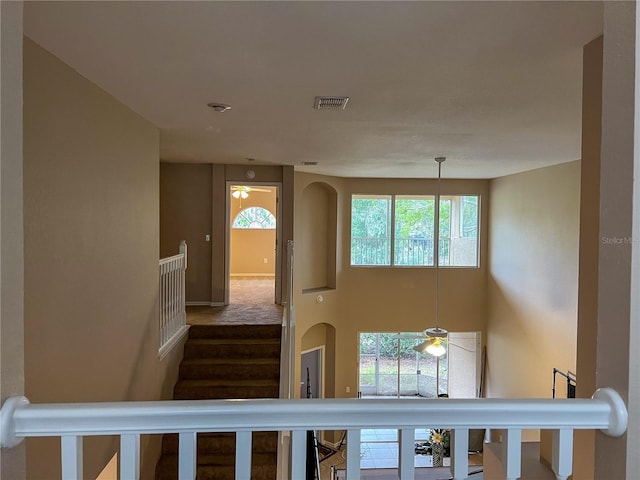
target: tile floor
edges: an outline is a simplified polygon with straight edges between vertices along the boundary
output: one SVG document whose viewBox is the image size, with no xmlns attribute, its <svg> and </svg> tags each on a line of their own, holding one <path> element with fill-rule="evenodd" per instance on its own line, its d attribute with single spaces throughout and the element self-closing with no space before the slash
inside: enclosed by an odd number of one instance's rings
<svg viewBox="0 0 640 480">
<path fill-rule="evenodd" d="M 365 429 L 361 431 L 361 469 L 398 468 L 399 448 L 397 430 L 375 429 Z M 414 463 L 415 467 L 432 467 L 432 462 L 431 456 L 423 455 L 416 455 Z M 430 437 L 427 429 L 416 429 L 415 441 L 425 441 Z M 448 466 L 450 459 L 445 457 L 443 465 Z"/>
</svg>

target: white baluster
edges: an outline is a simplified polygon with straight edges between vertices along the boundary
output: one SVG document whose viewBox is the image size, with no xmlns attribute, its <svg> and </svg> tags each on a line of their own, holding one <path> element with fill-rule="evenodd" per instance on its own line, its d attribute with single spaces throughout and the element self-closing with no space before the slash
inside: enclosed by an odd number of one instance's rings
<svg viewBox="0 0 640 480">
<path fill-rule="evenodd" d="M 160 346 L 164 346 L 164 287 L 163 274 L 162 274 L 164 266 L 163 264 L 160 264 L 159 287 L 159 310 L 160 326 L 159 324 L 160 330 L 159 332 L 160 336 Z"/>
<path fill-rule="evenodd" d="M 176 283 L 175 272 L 176 274 L 175 267 L 175 262 L 172 262 L 172 268 L 170 278 L 170 299 L 171 303 L 170 326 L 168 338 L 170 338 L 173 333 L 174 329 L 175 317 L 176 313 L 175 298 Z"/>
<path fill-rule="evenodd" d="M 183 267 L 181 271 L 181 311 L 183 316 L 182 320 L 181 325 L 182 326 L 186 325 L 186 294 L 185 290 L 186 286 L 186 265 L 187 259 L 185 253 L 185 257 L 183 263 Z"/>
<path fill-rule="evenodd" d="M 164 300 L 163 304 L 164 318 L 164 322 L 163 327 L 165 331 L 165 335 L 164 342 L 166 342 L 168 335 L 167 336 L 168 328 L 168 324 L 170 316 L 169 309 L 169 304 L 170 300 L 169 293 L 169 277 L 168 264 L 163 277 L 163 282 Z"/>
<path fill-rule="evenodd" d="M 566 480 L 568 476 L 572 473 L 573 434 L 573 429 L 560 429 L 553 431 L 553 441 L 552 464 L 552 468 L 558 480 Z"/>
<path fill-rule="evenodd" d="M 347 447 L 346 470 L 346 480 L 360 480 L 360 459 L 361 437 L 361 430 L 348 430 L 347 435 Z"/>
<path fill-rule="evenodd" d="M 502 445 L 502 468 L 507 480 L 515 480 L 521 476 L 521 429 L 509 429 L 504 431 L 503 430 Z"/>
<path fill-rule="evenodd" d="M 401 429 L 399 432 L 399 470 L 400 480 L 415 480 L 415 429 Z"/>
<path fill-rule="evenodd" d="M 168 298 L 168 290 L 167 281 L 166 266 L 163 271 L 162 280 L 163 301 L 162 305 L 163 319 L 162 329 L 163 327 L 163 346 L 166 341 L 167 339 L 166 331 L 167 331 L 168 308 L 167 310 Z"/>
<path fill-rule="evenodd" d="M 182 255 L 183 253 L 184 263 L 184 269 L 188 268 L 187 267 L 188 247 L 185 239 L 180 242 L 179 251 Z"/>
<path fill-rule="evenodd" d="M 302 430 L 292 431 L 291 440 L 291 465 L 290 480 L 306 479 L 306 466 L 305 462 L 306 456 L 306 431 Z"/>
<path fill-rule="evenodd" d="M 453 429 L 451 433 L 451 472 L 454 480 L 460 480 L 468 478 L 468 461 L 469 429 L 463 428 Z"/>
<path fill-rule="evenodd" d="M 62 436 L 61 441 L 62 478 L 65 480 L 82 480 L 83 478 L 82 436 Z"/>
<path fill-rule="evenodd" d="M 252 431 L 243 431 L 241 432 L 236 432 L 236 447 L 235 470 L 235 480 L 250 480 L 251 476 Z M 248 452 L 244 454 L 240 452 Z"/>
<path fill-rule="evenodd" d="M 121 436 L 120 445 L 120 478 L 124 480 L 138 480 L 140 476 L 140 434 L 128 434 Z"/>
<path fill-rule="evenodd" d="M 179 434 L 179 480 L 193 480 L 196 478 L 197 460 L 197 432 L 183 432 Z"/>
</svg>

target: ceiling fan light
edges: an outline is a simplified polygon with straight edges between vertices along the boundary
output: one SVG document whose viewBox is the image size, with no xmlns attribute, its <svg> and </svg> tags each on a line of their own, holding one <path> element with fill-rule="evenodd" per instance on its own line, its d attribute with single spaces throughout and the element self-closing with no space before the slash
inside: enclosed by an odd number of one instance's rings
<svg viewBox="0 0 640 480">
<path fill-rule="evenodd" d="M 232 192 L 232 196 L 237 199 L 240 198 L 241 194 L 241 192 L 237 190 Z"/>
<path fill-rule="evenodd" d="M 239 192 L 241 198 L 244 199 L 248 198 L 248 194 L 245 190 Z"/>
<path fill-rule="evenodd" d="M 431 355 L 438 357 L 443 356 L 446 352 L 446 348 L 442 343 L 440 338 L 436 338 L 426 342 L 429 344 L 426 346 L 425 351 Z"/>
</svg>

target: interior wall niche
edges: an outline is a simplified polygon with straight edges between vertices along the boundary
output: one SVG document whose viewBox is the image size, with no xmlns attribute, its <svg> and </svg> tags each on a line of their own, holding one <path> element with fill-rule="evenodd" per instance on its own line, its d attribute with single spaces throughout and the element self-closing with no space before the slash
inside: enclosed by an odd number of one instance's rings
<svg viewBox="0 0 640 480">
<path fill-rule="evenodd" d="M 329 185 L 321 182 L 316 182 L 307 186 L 302 193 L 302 243 L 295 260 L 300 262 L 302 275 L 301 284 L 303 293 L 326 289 L 334 289 L 336 284 L 336 254 L 337 232 L 337 191 Z"/>
</svg>

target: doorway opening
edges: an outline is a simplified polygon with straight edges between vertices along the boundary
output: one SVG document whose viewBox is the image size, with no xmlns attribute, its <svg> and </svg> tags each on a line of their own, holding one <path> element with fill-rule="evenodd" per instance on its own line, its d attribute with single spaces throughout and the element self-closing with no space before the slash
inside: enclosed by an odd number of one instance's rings
<svg viewBox="0 0 640 480">
<path fill-rule="evenodd" d="M 323 358 L 323 347 L 319 347 L 307 351 L 303 351 L 301 357 L 300 398 L 323 398 L 322 366 Z"/>
<path fill-rule="evenodd" d="M 277 246 L 280 234 L 279 221 L 280 214 L 278 198 L 279 184 L 260 184 L 256 183 L 242 184 L 228 182 L 228 193 L 227 268 L 225 298 L 225 304 L 271 304 L 278 303 L 279 294 L 280 258 Z"/>
</svg>

